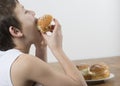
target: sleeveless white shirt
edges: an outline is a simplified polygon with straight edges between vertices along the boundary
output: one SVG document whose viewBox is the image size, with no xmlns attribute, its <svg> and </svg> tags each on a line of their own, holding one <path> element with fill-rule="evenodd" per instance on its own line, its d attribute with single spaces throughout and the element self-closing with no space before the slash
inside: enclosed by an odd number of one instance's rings
<svg viewBox="0 0 120 86">
<path fill-rule="evenodd" d="M 13 63 L 13 62 L 23 53 L 16 49 L 9 49 L 11 50 L 4 51 L 0 51 L 0 86 L 13 86 L 11 79 L 11 73 L 10 75 L 11 67 Z"/>
</svg>

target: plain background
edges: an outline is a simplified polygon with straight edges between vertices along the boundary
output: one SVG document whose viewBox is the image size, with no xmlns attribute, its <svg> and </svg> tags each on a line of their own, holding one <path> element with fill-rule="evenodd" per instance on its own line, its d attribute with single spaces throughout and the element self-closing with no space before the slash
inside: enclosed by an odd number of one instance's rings
<svg viewBox="0 0 120 86">
<path fill-rule="evenodd" d="M 82 59 L 95 58 L 99 58 L 116 56 L 120 56 L 120 8 L 119 3 L 120 5 L 120 0 L 20 0 L 21 4 L 23 4 L 25 8 L 31 10 L 35 11 L 37 19 L 38 18 L 45 14 L 50 14 L 54 16 L 54 17 L 58 19 L 62 26 L 63 38 L 63 46 L 64 50 L 69 58 L 72 60 Z M 48 48 L 48 60 L 49 62 L 53 62 L 56 61 L 56 60 Z M 30 52 L 30 54 L 34 54 L 34 46 L 32 46 Z"/>
</svg>

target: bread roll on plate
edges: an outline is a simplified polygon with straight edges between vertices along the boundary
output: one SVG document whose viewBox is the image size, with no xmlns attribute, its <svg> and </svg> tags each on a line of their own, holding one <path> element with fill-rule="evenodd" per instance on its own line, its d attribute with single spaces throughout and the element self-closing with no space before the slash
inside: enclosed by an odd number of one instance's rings
<svg viewBox="0 0 120 86">
<path fill-rule="evenodd" d="M 92 76 L 91 75 L 90 71 L 89 70 L 90 65 L 86 64 L 79 64 L 81 65 L 76 65 L 76 66 L 78 69 L 78 71 L 79 69 L 85 79 L 86 80 L 90 80 Z"/>
<path fill-rule="evenodd" d="M 91 73 L 92 71 L 92 79 L 94 80 L 103 79 L 109 77 L 110 75 L 109 67 L 105 64 L 93 64 L 90 68 Z"/>
</svg>

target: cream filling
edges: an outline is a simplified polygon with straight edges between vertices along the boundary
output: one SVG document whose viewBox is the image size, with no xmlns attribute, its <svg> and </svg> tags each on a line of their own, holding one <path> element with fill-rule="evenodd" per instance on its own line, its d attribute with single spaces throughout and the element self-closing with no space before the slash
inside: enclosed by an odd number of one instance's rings
<svg viewBox="0 0 120 86">
<path fill-rule="evenodd" d="M 88 68 L 81 70 L 81 72 L 83 75 L 87 75 L 93 73 L 89 71 L 91 70 Z"/>
</svg>

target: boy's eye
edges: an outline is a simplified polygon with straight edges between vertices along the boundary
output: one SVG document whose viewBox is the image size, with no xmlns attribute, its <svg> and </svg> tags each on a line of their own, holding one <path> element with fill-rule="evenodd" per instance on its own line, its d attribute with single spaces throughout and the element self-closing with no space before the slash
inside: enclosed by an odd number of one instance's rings
<svg viewBox="0 0 120 86">
<path fill-rule="evenodd" d="M 27 11 L 26 9 L 25 14 L 29 12 Z"/>
</svg>

